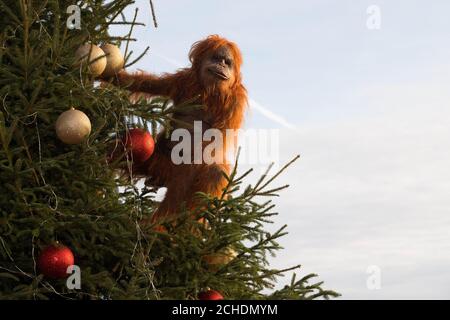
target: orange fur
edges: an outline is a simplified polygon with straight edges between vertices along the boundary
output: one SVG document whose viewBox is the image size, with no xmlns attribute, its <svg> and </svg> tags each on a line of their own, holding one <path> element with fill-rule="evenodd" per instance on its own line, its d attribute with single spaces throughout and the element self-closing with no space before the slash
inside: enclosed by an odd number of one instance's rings
<svg viewBox="0 0 450 320">
<path fill-rule="evenodd" d="M 233 43 L 216 35 L 212 35 L 194 44 L 191 49 L 189 55 L 192 66 L 180 70 L 175 73 L 158 76 L 141 72 L 130 74 L 123 72 L 119 73 L 115 81 L 119 85 L 126 85 L 130 91 L 153 95 L 166 96 L 172 99 L 175 104 L 179 104 L 199 95 L 198 103 L 204 105 L 204 110 L 194 111 L 189 115 L 178 116 L 174 114 L 174 117 L 186 122 L 203 121 L 203 128 L 217 128 L 225 135 L 225 129 L 237 129 L 241 127 L 247 103 L 247 95 L 246 90 L 241 81 L 240 67 L 242 63 L 242 58 L 239 48 Z M 226 183 L 226 179 L 222 176 L 222 171 L 228 174 L 230 167 L 225 158 L 220 164 L 187 164 L 175 165 L 170 159 L 171 143 L 170 138 L 166 140 L 164 131 L 158 135 L 155 151 L 151 158 L 143 164 L 134 167 L 134 174 L 147 177 L 147 183 L 159 187 L 167 187 L 167 193 L 155 214 L 153 219 L 160 219 L 166 217 L 174 217 L 183 203 L 190 210 L 197 205 L 194 196 L 196 192 L 203 192 L 219 198 Z M 233 80 L 211 86 L 205 86 L 202 82 L 200 69 L 203 61 L 209 53 L 223 46 L 227 46 L 233 56 L 234 62 L 232 67 L 234 74 Z M 223 149 L 218 152 L 225 157 L 227 146 L 224 140 Z"/>
</svg>

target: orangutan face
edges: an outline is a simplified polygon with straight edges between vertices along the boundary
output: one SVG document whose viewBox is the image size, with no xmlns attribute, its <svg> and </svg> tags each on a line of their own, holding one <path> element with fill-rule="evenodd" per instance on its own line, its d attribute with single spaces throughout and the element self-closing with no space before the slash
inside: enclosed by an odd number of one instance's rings
<svg viewBox="0 0 450 320">
<path fill-rule="evenodd" d="M 205 85 L 209 85 L 214 84 L 218 85 L 229 84 L 233 83 L 235 79 L 234 72 L 234 61 L 233 56 L 229 48 L 225 46 L 223 46 L 212 52 L 207 56 L 202 65 L 201 71 L 202 79 Z"/>
</svg>

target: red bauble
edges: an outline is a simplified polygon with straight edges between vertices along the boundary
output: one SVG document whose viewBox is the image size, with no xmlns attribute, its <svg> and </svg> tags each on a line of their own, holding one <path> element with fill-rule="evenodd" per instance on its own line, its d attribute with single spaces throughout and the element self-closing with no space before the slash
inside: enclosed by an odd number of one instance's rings
<svg viewBox="0 0 450 320">
<path fill-rule="evenodd" d="M 198 294 L 198 299 L 201 300 L 223 300 L 224 298 L 218 291 L 212 290 L 207 290 L 209 291 L 205 291 Z"/>
<path fill-rule="evenodd" d="M 148 131 L 142 129 L 136 128 L 134 129 L 130 129 L 127 134 L 123 139 L 124 144 L 126 149 L 130 151 L 133 162 L 143 162 L 149 159 L 152 154 L 154 150 L 154 141 L 151 135 Z"/>
<path fill-rule="evenodd" d="M 74 264 L 74 256 L 72 252 L 68 247 L 61 245 L 56 244 L 48 246 L 42 251 L 38 258 L 37 265 L 39 272 L 41 273 L 46 277 L 56 279 L 60 279 L 65 278 L 69 275 L 66 272 L 68 267 Z"/>
</svg>

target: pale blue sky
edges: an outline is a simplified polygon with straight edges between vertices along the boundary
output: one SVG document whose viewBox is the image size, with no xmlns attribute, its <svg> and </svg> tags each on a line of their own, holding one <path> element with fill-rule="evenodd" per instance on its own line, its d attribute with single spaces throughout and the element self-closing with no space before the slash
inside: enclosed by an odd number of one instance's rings
<svg viewBox="0 0 450 320">
<path fill-rule="evenodd" d="M 246 128 L 281 128 L 280 158 L 283 162 L 300 152 L 302 159 L 279 181 L 292 186 L 277 201 L 280 213 L 278 224 L 288 223 L 290 234 L 281 243 L 287 248 L 273 262 L 274 266 L 284 267 L 291 264 L 302 263 L 308 272 L 318 272 L 326 285 L 343 293 L 343 298 L 450 298 L 450 171 L 448 167 L 450 156 L 450 2 L 445 0 L 422 1 L 402 0 L 376 1 L 335 0 L 285 1 L 208 1 L 154 0 L 159 26 L 156 30 L 152 27 L 148 1 L 138 0 L 141 21 L 148 23 L 146 27 L 137 28 L 134 35 L 139 41 L 132 44 L 133 51 L 140 52 L 149 44 L 150 53 L 134 67 L 151 72 L 173 72 L 177 65 L 188 65 L 187 53 L 192 43 L 214 33 L 225 36 L 240 46 L 244 56 L 243 77 L 251 98 L 297 127 L 296 131 L 289 130 L 254 110 L 248 114 Z M 366 268 L 371 265 L 380 266 L 382 274 L 382 289 L 368 291 Z M 368 30 L 366 26 L 368 5 L 378 5 L 381 10 L 381 30 Z"/>
</svg>

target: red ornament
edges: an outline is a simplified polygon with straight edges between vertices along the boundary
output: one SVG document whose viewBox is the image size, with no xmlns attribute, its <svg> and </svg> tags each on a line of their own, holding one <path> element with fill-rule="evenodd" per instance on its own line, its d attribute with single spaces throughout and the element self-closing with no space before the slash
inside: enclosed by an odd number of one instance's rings
<svg viewBox="0 0 450 320">
<path fill-rule="evenodd" d="M 198 294 L 198 299 L 201 300 L 223 300 L 224 298 L 218 291 L 212 290 L 207 290 L 209 291 L 205 291 Z"/>
<path fill-rule="evenodd" d="M 143 162 L 149 159 L 152 154 L 154 150 L 154 141 L 151 135 L 148 131 L 142 129 L 137 128 L 129 130 L 126 136 L 123 140 L 124 145 L 127 150 L 131 151 L 131 157 L 134 162 Z"/>
<path fill-rule="evenodd" d="M 38 258 L 37 265 L 39 271 L 46 277 L 56 279 L 60 279 L 65 278 L 69 275 L 66 272 L 68 267 L 74 264 L 74 257 L 72 251 L 68 247 L 61 245 L 56 244 L 48 246 L 42 251 Z"/>
</svg>

